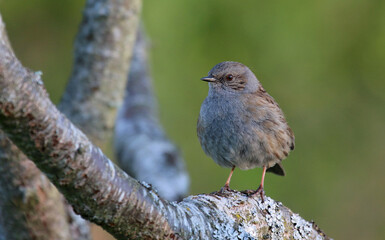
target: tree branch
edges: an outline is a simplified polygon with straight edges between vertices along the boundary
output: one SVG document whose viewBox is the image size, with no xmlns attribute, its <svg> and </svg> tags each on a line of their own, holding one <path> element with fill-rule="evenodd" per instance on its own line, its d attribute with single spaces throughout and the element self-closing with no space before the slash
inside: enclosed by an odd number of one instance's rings
<svg viewBox="0 0 385 240">
<path fill-rule="evenodd" d="M 135 41 L 141 6 L 141 0 L 88 0 L 83 13 L 83 18 L 75 43 L 75 55 L 73 72 L 59 106 L 60 110 L 87 134 L 93 141 L 99 145 L 103 145 L 110 139 L 115 120 L 117 109 L 121 104 L 124 92 L 124 87 L 128 73 L 133 46 Z"/>
<path fill-rule="evenodd" d="M 176 147 L 166 136 L 159 123 L 156 108 L 156 104 L 152 87 L 152 82 L 148 68 L 147 46 L 146 37 L 142 28 L 141 28 L 138 33 L 133 55 L 130 72 L 127 83 L 124 103 L 120 109 L 116 123 L 114 144 L 118 162 L 122 168 L 124 170 L 136 179 L 152 184 L 162 197 L 170 201 L 181 200 L 188 192 L 189 181 L 188 176 L 185 170 L 184 163 L 180 153 Z"/>
<path fill-rule="evenodd" d="M 171 232 L 170 227 L 165 219 L 165 215 L 156 210 L 166 203 L 157 198 L 153 191 L 149 191 L 118 168 L 101 153 L 100 149 L 92 145 L 86 136 L 82 133 L 61 114 L 49 100 L 47 94 L 43 88 L 40 76 L 23 68 L 10 50 L 4 44 L 0 43 L 0 103 L 0 125 L 9 137 L 49 178 L 73 206 L 75 211 L 85 218 L 100 225 L 116 237 L 125 238 L 133 234 L 144 236 L 156 234 L 162 236 Z"/>
<path fill-rule="evenodd" d="M 93 140 L 101 144 L 105 144 L 115 118 L 115 110 L 111 105 L 117 106 L 121 102 L 123 93 L 122 87 L 125 82 L 136 31 L 137 24 L 141 5 L 141 1 L 119 1 L 89 0 L 86 5 L 82 22 L 76 42 L 74 71 L 70 82 L 67 87 L 67 91 L 60 104 L 62 111 L 66 112 Z M 47 184 L 41 184 L 41 179 L 46 179 L 34 165 L 10 142 L 4 139 L 2 148 L 6 163 L 1 166 L 1 170 L 4 174 L 2 193 L 4 213 L 8 215 L 5 227 L 13 224 L 12 228 L 6 227 L 8 238 L 17 239 L 16 236 L 22 239 L 33 238 L 38 235 L 40 239 L 90 239 L 88 225 L 78 216 L 72 212 L 72 208 L 63 205 L 61 196 L 47 180 L 42 181 Z M 10 47 L 3 23 L 0 21 L 0 32 L 6 46 Z M 13 192 L 18 193 L 18 197 L 24 200 L 10 208 L 6 204 L 10 201 L 15 201 Z M 27 186 L 17 185 L 22 182 L 28 183 L 28 197 L 24 191 Z M 30 197 L 35 195 L 40 196 L 50 195 L 50 198 L 39 199 Z M 110 91 L 112 86 L 117 86 L 116 92 Z M 79 97 L 86 96 L 78 102 L 75 96 Z M 64 225 L 58 228 L 59 221 Z M 91 117 L 92 123 L 86 119 Z M 14 231 L 18 226 L 20 231 Z M 27 169 L 23 166 L 32 166 Z M 12 186 L 11 182 L 16 182 Z M 25 214 L 28 218 L 23 218 Z M 22 232 L 20 228 L 24 228 Z"/>
<path fill-rule="evenodd" d="M 4 239 L 38 239 L 45 240 L 58 239 L 72 239 L 65 209 L 61 196 L 53 185 L 49 181 L 24 154 L 19 151 L 16 146 L 11 143 L 0 130 L 0 133 L 0 198 L 0 207 L 4 221 L 1 222 L 4 229 Z"/>
<path fill-rule="evenodd" d="M 72 74 L 58 108 L 94 142 L 101 146 L 106 146 L 111 136 L 113 124 L 116 116 L 116 108 L 121 104 L 123 96 L 123 87 L 126 81 L 139 18 L 140 17 L 141 1 L 135 0 L 112 1 L 98 0 L 88 0 L 83 11 L 83 18 L 75 41 L 74 62 Z M 86 236 L 86 228 L 81 223 L 81 218 L 72 212 L 72 208 L 67 207 L 70 220 L 73 234 L 79 237 Z"/>
<path fill-rule="evenodd" d="M 90 239 L 90 235 L 88 227 L 83 220 L 73 221 L 74 217 L 70 210 L 66 211 L 68 208 L 65 201 L 61 195 L 49 181 L 23 153 L 0 131 L 0 191 L 0 219 L 4 219 L 0 224 L 3 230 L 0 234 L 0 239 L 63 239 L 86 240 Z M 0 17 L 0 40 L 6 47 L 11 48 L 1 16 Z"/>
</svg>

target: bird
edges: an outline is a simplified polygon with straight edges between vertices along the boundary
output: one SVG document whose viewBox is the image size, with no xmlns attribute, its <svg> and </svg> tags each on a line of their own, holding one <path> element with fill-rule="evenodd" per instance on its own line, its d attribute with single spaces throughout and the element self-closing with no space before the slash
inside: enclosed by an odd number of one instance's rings
<svg viewBox="0 0 385 240">
<path fill-rule="evenodd" d="M 232 175 L 236 167 L 242 170 L 252 169 L 258 167 L 263 168 L 261 181 L 258 189 L 252 192 L 252 196 L 259 194 L 263 202 L 265 172 L 271 172 L 282 176 L 286 175 L 281 161 L 286 158 L 295 145 L 295 137 L 285 118 L 284 113 L 276 102 L 266 91 L 253 72 L 245 65 L 238 62 L 226 61 L 216 64 L 209 72 L 207 76 L 200 79 L 208 83 L 209 87 L 208 94 L 201 106 L 197 124 L 197 135 L 203 151 L 220 166 L 231 168 L 230 174 L 220 192 L 231 190 L 229 186 Z"/>
</svg>

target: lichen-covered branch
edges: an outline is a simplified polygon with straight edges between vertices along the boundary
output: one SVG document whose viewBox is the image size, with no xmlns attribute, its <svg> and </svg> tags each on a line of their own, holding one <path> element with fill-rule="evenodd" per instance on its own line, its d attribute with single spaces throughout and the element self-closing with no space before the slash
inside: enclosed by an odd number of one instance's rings
<svg viewBox="0 0 385 240">
<path fill-rule="evenodd" d="M 193 196 L 187 198 L 178 204 L 175 204 L 176 209 L 175 216 L 171 218 L 180 229 L 180 231 L 185 239 L 270 239 L 274 240 L 287 239 L 329 239 L 314 223 L 308 222 L 280 203 L 268 197 L 262 202 L 259 196 L 251 196 L 246 192 L 231 191 L 224 193 L 216 193 Z"/>
<path fill-rule="evenodd" d="M 81 128 L 96 144 L 103 145 L 110 139 L 114 124 L 117 110 L 122 101 L 124 93 L 124 87 L 128 73 L 133 46 L 135 42 L 137 28 L 142 2 L 139 0 L 88 0 L 83 13 L 83 18 L 75 43 L 75 55 L 73 72 L 62 99 L 59 108 L 71 121 Z"/>
<path fill-rule="evenodd" d="M 115 128 L 115 138 L 114 143 L 117 159 L 122 169 L 138 180 L 152 184 L 162 197 L 170 201 L 181 200 L 188 192 L 189 181 L 181 155 L 177 148 L 166 136 L 158 120 L 156 103 L 152 87 L 152 83 L 148 68 L 147 46 L 146 37 L 142 28 L 138 33 L 133 55 L 130 72 L 127 83 L 124 102 L 119 112 Z"/>
</svg>

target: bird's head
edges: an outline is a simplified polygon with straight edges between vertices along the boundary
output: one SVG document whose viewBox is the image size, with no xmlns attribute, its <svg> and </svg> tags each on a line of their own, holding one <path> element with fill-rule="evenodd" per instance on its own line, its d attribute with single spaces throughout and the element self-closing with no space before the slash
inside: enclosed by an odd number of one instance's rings
<svg viewBox="0 0 385 240">
<path fill-rule="evenodd" d="M 253 73 L 248 67 L 241 63 L 235 62 L 228 61 L 219 63 L 212 68 L 206 77 L 201 78 L 201 80 L 208 82 L 210 87 L 210 91 L 219 92 L 233 92 L 233 93 L 253 92 L 257 91 L 260 85 L 259 81 L 257 79 Z"/>
</svg>

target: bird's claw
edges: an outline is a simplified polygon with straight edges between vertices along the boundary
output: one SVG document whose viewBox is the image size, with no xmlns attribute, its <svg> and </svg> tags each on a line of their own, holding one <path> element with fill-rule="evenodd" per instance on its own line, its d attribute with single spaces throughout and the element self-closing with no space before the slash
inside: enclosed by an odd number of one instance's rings
<svg viewBox="0 0 385 240">
<path fill-rule="evenodd" d="M 225 185 L 220 189 L 219 193 L 223 193 L 231 191 L 230 187 L 228 186 L 230 185 L 225 184 L 227 185 Z"/>
<path fill-rule="evenodd" d="M 249 196 L 253 197 L 258 194 L 260 194 L 260 196 L 263 203 L 264 201 L 264 195 L 265 195 L 263 187 L 260 185 L 257 190 L 256 190 Z"/>
</svg>

